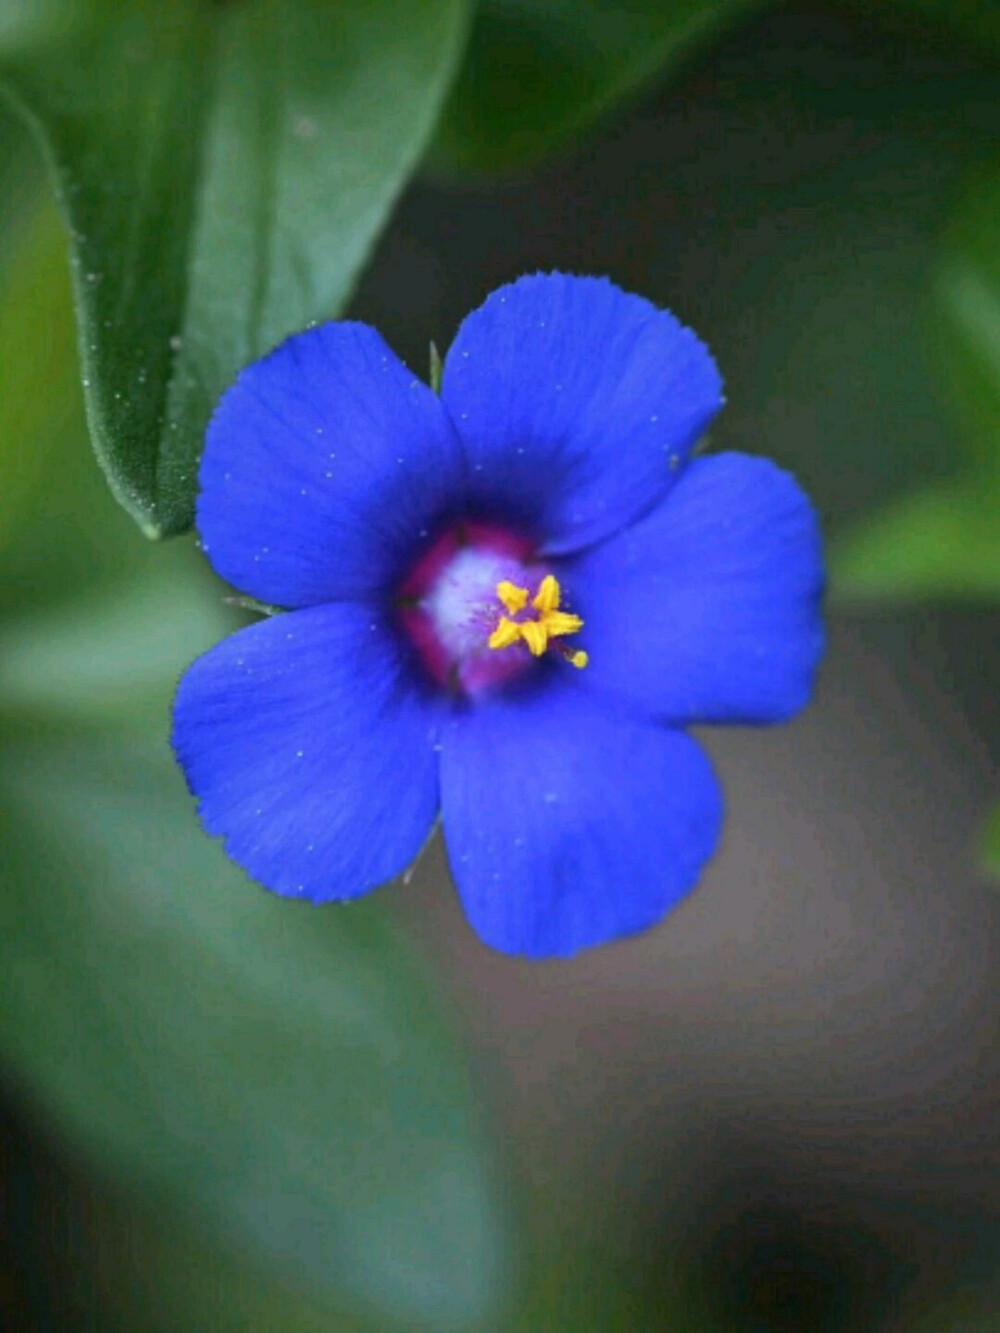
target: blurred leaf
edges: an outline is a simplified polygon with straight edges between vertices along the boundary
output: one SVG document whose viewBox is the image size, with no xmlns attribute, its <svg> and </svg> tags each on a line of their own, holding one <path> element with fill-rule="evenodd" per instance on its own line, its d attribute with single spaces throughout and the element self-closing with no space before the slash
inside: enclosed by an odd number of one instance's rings
<svg viewBox="0 0 1000 1333">
<path fill-rule="evenodd" d="M 139 740 L 96 743 L 71 733 L 48 741 L 7 738 L 1 782 L 4 863 L 0 918 L 0 1035 L 8 1067 L 87 1156 L 133 1188 L 160 1192 L 228 1246 L 323 1298 L 391 1320 L 390 1327 L 461 1328 L 489 1316 L 499 1296 L 499 1235 L 464 1071 L 425 985 L 375 901 L 332 912 L 281 901 L 255 888 L 196 827 L 190 801 L 163 745 L 151 753 Z"/>
<path fill-rule="evenodd" d="M 0 98 L 0 199 L 4 200 L 0 214 L 0 273 L 8 266 L 11 246 L 16 248 L 23 230 L 26 215 L 34 216 L 45 188 L 42 165 L 28 129 Z"/>
<path fill-rule="evenodd" d="M 73 430 L 78 403 L 71 323 L 65 317 L 68 312 L 65 248 L 54 213 L 35 214 L 37 221 L 8 231 L 6 261 L 0 283 L 0 364 L 3 368 L 3 389 L 0 395 L 0 553 L 13 542 L 26 514 L 28 499 L 43 474 L 51 447 L 63 433 Z"/>
<path fill-rule="evenodd" d="M 430 158 L 431 168 L 444 172 L 505 172 L 529 168 L 607 110 L 714 33 L 728 17 L 752 7 L 752 0 L 579 0 L 482 0 L 477 10 L 463 66 L 449 96 Z"/>
<path fill-rule="evenodd" d="M 433 126 L 464 32 L 466 0 L 371 0 L 367 3 L 253 0 L 230 4 L 186 0 L 166 6 L 149 0 L 15 0 L 0 19 L 0 74 L 42 138 L 70 233 L 88 413 L 94 444 L 116 496 L 150 536 L 180 531 L 191 523 L 197 462 L 206 421 L 219 395 L 243 365 L 307 322 L 336 314 Z"/>
<path fill-rule="evenodd" d="M 0 712 L 22 719 L 33 718 L 50 727 L 60 718 L 103 726 L 148 726 L 154 733 L 167 734 L 167 705 L 173 685 L 187 664 L 234 627 L 234 616 L 217 595 L 194 552 L 179 545 L 168 552 L 159 551 L 160 561 L 145 577 L 132 577 L 114 589 L 99 589 L 43 611 L 25 611 L 4 623 L 4 651 L 0 658 Z"/>
<path fill-rule="evenodd" d="M 1000 489 L 1000 162 L 963 199 L 946 236 L 942 261 L 934 285 L 934 298 L 929 331 L 929 347 L 947 396 L 956 411 L 974 460 L 982 471 L 995 477 Z"/>
<path fill-rule="evenodd" d="M 1000 598 L 1000 491 L 983 491 L 960 485 L 940 485 L 903 498 L 850 532 L 836 549 L 834 566 L 837 590 L 847 598 L 929 599 Z"/>
<path fill-rule="evenodd" d="M 982 862 L 987 873 L 996 878 L 1000 879 L 1000 806 L 997 806 L 991 814 L 984 831 L 982 846 Z"/>
<path fill-rule="evenodd" d="M 845 597 L 1000 599 L 1000 173 L 993 172 L 966 197 L 945 239 L 943 256 L 934 283 L 928 340 L 935 367 L 966 436 L 945 465 L 949 478 L 901 499 L 848 532 L 833 554 L 835 586 Z"/>
<path fill-rule="evenodd" d="M 28 1247 L 42 1262 L 37 1286 L 47 1307 L 55 1284 L 60 1311 L 69 1299 L 78 1307 L 67 1327 L 126 1333 L 305 1333 L 379 1333 L 386 1325 L 342 1312 L 267 1271 L 190 1225 L 189 1220 L 158 1198 L 127 1196 L 71 1166 L 34 1134 L 25 1190 L 33 1221 Z M 602 1238 L 582 1238 L 578 1212 L 564 1235 L 547 1235 L 524 1275 L 525 1300 L 507 1317 L 487 1325 L 483 1333 L 543 1333 L 549 1329 L 576 1333 L 663 1329 L 723 1333 L 705 1310 L 703 1300 L 681 1299 L 660 1281 L 651 1289 L 645 1273 Z M 568 1223 L 573 1211 L 534 1181 L 530 1228 L 541 1216 L 550 1219 L 561 1209 Z M 639 1262 L 663 1274 L 663 1254 L 654 1252 Z M 71 1236 L 73 1249 L 67 1256 L 60 1242 Z"/>
<path fill-rule="evenodd" d="M 248 1261 L 247 1255 L 230 1251 L 192 1226 L 173 1209 L 149 1205 L 149 1199 L 131 1199 L 91 1185 L 83 1198 L 70 1199 L 86 1228 L 72 1276 L 81 1293 L 96 1309 L 91 1328 L 126 1333 L 272 1333 L 381 1333 L 386 1324 L 340 1310 Z"/>
</svg>

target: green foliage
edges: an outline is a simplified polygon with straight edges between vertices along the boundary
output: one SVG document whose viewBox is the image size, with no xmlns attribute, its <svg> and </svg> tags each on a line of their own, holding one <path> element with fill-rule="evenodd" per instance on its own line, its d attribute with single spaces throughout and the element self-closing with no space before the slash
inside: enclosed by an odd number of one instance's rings
<svg viewBox="0 0 1000 1333">
<path fill-rule="evenodd" d="M 992 0 L 880 0 L 886 11 L 913 15 L 944 26 L 956 37 L 968 41 L 996 54 L 1000 54 L 1000 7 Z M 871 0 L 850 0 L 850 3 L 862 6 L 867 14 L 872 12 Z"/>
<path fill-rule="evenodd" d="M 848 534 L 834 557 L 835 584 L 845 598 L 1000 599 L 1000 174 L 992 172 L 965 198 L 947 235 L 933 290 L 928 339 L 932 363 L 942 378 L 943 391 L 955 409 L 955 420 L 964 435 L 957 436 L 953 455 L 941 460 L 946 479 L 904 496 Z"/>
<path fill-rule="evenodd" d="M 482 0 L 477 10 L 464 63 L 447 102 L 430 160 L 440 172 L 508 172 L 528 168 L 588 125 L 602 113 L 719 30 L 724 20 L 750 7 L 754 0 L 539 0 Z"/>
<path fill-rule="evenodd" d="M 19 259 L 5 297 L 16 306 L 23 340 L 8 339 L 0 413 L 0 481 L 19 480 L 16 539 L 0 549 L 4 651 L 0 668 L 0 841 L 0 1050 L 8 1076 L 90 1169 L 171 1223 L 201 1255 L 204 1282 L 178 1286 L 173 1327 L 221 1328 L 197 1307 L 212 1283 L 259 1292 L 277 1329 L 301 1307 L 304 1327 L 385 1330 L 495 1328 L 505 1272 L 503 1229 L 463 1058 L 422 970 L 388 919 L 389 896 L 327 913 L 277 900 L 250 883 L 200 830 L 165 740 L 171 693 L 182 666 L 233 622 L 190 542 L 147 548 L 101 487 L 86 454 L 73 368 L 69 302 L 60 233 L 46 213 L 12 251 Z M 46 446 L 44 470 L 27 463 L 22 437 Z M 53 334 L 43 357 L 35 319 Z M 0 341 L 13 312 L 0 302 Z"/>
<path fill-rule="evenodd" d="M 179 532 L 190 525 L 203 429 L 220 394 L 242 366 L 306 323 L 338 314 L 395 198 L 424 149 L 464 36 L 466 0 L 369 0 L 365 3 L 258 0 L 237 3 L 82 0 L 17 1 L 0 19 L 0 75 L 41 136 L 70 235 L 87 409 L 94 445 L 117 497 L 150 536 Z"/>
<path fill-rule="evenodd" d="M 850 534 L 839 549 L 834 567 L 840 596 L 850 599 L 871 598 L 903 600 L 1000 599 L 1000 490 L 983 489 L 972 482 L 933 486 L 902 498 Z"/>
<path fill-rule="evenodd" d="M 0 364 L 3 368 L 2 431 L 0 438 L 0 555 L 16 542 L 26 517 L 27 501 L 39 481 L 50 449 L 59 434 L 73 429 L 78 398 L 77 371 L 72 351 L 72 328 L 66 290 L 64 249 L 59 243 L 56 218 L 48 213 L 41 225 L 30 229 L 8 228 L 4 272 L 0 287 Z"/>
<path fill-rule="evenodd" d="M 152 754 L 147 742 L 72 734 L 24 745 L 7 736 L 1 785 L 5 875 L 0 907 L 1 1038 L 7 1064 L 95 1163 L 183 1209 L 236 1252 L 249 1254 L 334 1303 L 372 1311 L 395 1327 L 464 1328 L 488 1312 L 498 1296 L 497 1234 L 462 1072 L 425 988 L 377 903 L 326 914 L 281 902 L 254 888 L 194 826 L 189 799 L 164 747 Z"/>
<path fill-rule="evenodd" d="M 977 471 L 986 485 L 1000 487 L 1000 161 L 977 182 L 960 204 L 945 239 L 941 266 L 937 275 L 934 292 L 935 301 L 929 332 L 930 353 L 942 376 L 943 387 L 958 416 Z"/>
</svg>

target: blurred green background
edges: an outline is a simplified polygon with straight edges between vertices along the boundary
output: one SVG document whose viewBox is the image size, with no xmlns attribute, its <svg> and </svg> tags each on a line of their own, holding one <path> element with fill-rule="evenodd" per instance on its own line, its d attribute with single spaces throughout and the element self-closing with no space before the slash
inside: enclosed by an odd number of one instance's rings
<svg viewBox="0 0 1000 1333">
<path fill-rule="evenodd" d="M 0 1319 L 3 1330 L 404 1330 L 951 1331 L 997 1328 L 997 933 L 1000 578 L 1000 17 L 994 4 L 756 5 L 707 0 L 371 4 L 123 5 L 3 2 L 0 67 L 15 100 L 0 120 Z M 342 912 L 276 901 L 249 884 L 201 832 L 166 743 L 170 695 L 188 661 L 239 622 L 188 535 L 150 544 L 140 532 L 183 528 L 204 415 L 235 368 L 287 328 L 344 308 L 375 324 L 417 371 L 491 288 L 529 269 L 599 272 L 679 312 L 714 348 L 730 398 L 712 443 L 771 455 L 794 470 L 817 500 L 831 545 L 831 648 L 816 705 L 788 729 L 706 734 L 728 790 L 725 847 L 696 894 L 654 933 L 564 963 L 531 966 L 486 952 L 463 922 L 436 845 L 408 881 Z M 70 234 L 83 363 L 78 358 L 66 239 L 37 145 L 44 144 Z"/>
</svg>

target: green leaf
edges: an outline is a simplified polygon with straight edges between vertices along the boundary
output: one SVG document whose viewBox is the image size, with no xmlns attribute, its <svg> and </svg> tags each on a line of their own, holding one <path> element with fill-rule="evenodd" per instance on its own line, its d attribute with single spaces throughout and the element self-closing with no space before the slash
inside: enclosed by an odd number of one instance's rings
<svg viewBox="0 0 1000 1333">
<path fill-rule="evenodd" d="M 174 683 L 188 664 L 236 625 L 194 552 L 177 543 L 144 577 L 131 577 L 111 589 L 101 587 L 45 610 L 23 611 L 4 622 L 4 651 L 0 658 L 0 713 L 50 726 L 60 719 L 101 727 L 147 727 L 151 734 L 166 732 L 168 700 Z"/>
<path fill-rule="evenodd" d="M 32 176 L 14 168 L 2 178 L 19 204 L 15 215 L 5 214 L 0 232 L 0 364 L 3 368 L 0 398 L 0 613 L 51 623 L 61 634 L 56 608 L 68 598 L 97 598 L 103 588 L 120 586 L 123 570 L 138 580 L 155 570 L 154 604 L 142 607 L 147 623 L 156 616 L 158 599 L 174 577 L 188 578 L 195 563 L 189 550 L 153 548 L 137 538 L 134 526 L 112 500 L 92 462 L 88 448 L 78 375 L 64 233 L 51 202 L 30 189 Z M 22 683 L 34 694 L 56 670 L 70 696 L 83 685 L 70 643 L 64 655 L 53 657 L 37 679 L 29 669 Z M 0 673 L 18 668 L 12 630 L 5 627 Z M 194 616 L 202 630 L 184 625 L 178 643 L 201 644 L 205 616 Z M 82 626 L 86 613 L 82 606 L 71 614 Z M 220 607 L 221 585 L 216 585 L 215 607 Z M 223 631 L 217 613 L 215 636 Z M 173 655 L 177 669 L 185 659 Z"/>
<path fill-rule="evenodd" d="M 81 1327 L 100 1329 L 102 1333 L 258 1333 L 387 1333 L 385 1320 L 351 1313 L 254 1263 L 251 1255 L 231 1251 L 198 1229 L 174 1209 L 102 1188 L 88 1180 L 86 1191 L 79 1189 L 67 1202 L 73 1210 L 74 1261 L 70 1279 L 93 1311 L 92 1321 Z"/>
<path fill-rule="evenodd" d="M 755 0 L 568 0 L 484 0 L 478 7 L 464 63 L 449 97 L 429 161 L 432 168 L 444 172 L 508 172 L 528 168 L 588 126 L 594 119 L 717 32 L 725 20 L 751 7 Z"/>
<path fill-rule="evenodd" d="M 236 1252 L 267 1261 L 276 1273 L 348 1308 L 372 1311 L 396 1327 L 463 1328 L 495 1311 L 499 1278 L 499 1234 L 465 1072 L 423 980 L 376 901 L 325 911 L 275 898 L 254 887 L 196 827 L 192 805 L 163 745 L 152 751 L 140 741 L 97 744 L 71 736 L 28 745 L 9 737 L 0 782 L 4 880 L 0 906 L 0 1034 L 6 1067 L 93 1162 L 137 1190 L 157 1191 Z"/>
<path fill-rule="evenodd" d="M 934 300 L 929 330 L 930 352 L 948 398 L 958 417 L 974 465 L 983 473 L 995 477 L 1000 488 L 1000 161 L 992 165 L 962 201 L 945 236 L 942 260 L 934 283 Z"/>
<path fill-rule="evenodd" d="M 4 239 L 5 263 L 0 285 L 0 365 L 3 369 L 3 386 L 0 395 L 0 557 L 14 544 L 25 521 L 31 496 L 40 483 L 56 442 L 78 426 L 78 393 L 67 292 L 64 246 L 54 214 L 34 208 L 21 225 L 10 229 Z"/>
<path fill-rule="evenodd" d="M 198 456 L 209 412 L 241 366 L 308 322 L 338 314 L 397 195 L 423 151 L 464 37 L 466 0 L 369 0 L 364 4 L 307 0 L 182 0 L 167 6 L 150 0 L 47 0 L 31 4 L 18 0 L 0 22 L 0 75 L 41 136 L 70 234 L 88 415 L 95 447 L 117 497 L 150 536 L 180 531 L 191 524 Z"/>
<path fill-rule="evenodd" d="M 902 498 L 846 535 L 835 551 L 833 564 L 838 594 L 845 599 L 1000 599 L 1000 487 L 993 491 L 958 485 L 940 485 Z"/>
<path fill-rule="evenodd" d="M 982 860 L 983 866 L 987 873 L 995 878 L 1000 879 L 1000 806 L 996 806 L 988 820 L 983 834 L 982 849 Z"/>
<path fill-rule="evenodd" d="M 934 278 L 927 340 L 932 362 L 962 431 L 952 456 L 943 460 L 944 480 L 896 501 L 887 509 L 857 524 L 835 547 L 832 558 L 835 590 L 844 598 L 971 599 L 1000 600 L 1000 171 L 992 170 L 964 200 L 945 238 L 941 260 Z"/>
</svg>

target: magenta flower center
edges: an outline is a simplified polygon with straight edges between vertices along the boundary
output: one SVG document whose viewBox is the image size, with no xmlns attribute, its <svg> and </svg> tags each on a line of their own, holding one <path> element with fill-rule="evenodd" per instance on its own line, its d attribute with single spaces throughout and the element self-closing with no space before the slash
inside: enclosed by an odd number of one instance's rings
<svg viewBox="0 0 1000 1333">
<path fill-rule="evenodd" d="M 496 589 L 505 582 L 535 588 L 548 572 L 534 554 L 530 542 L 493 524 L 468 521 L 447 529 L 417 561 L 399 588 L 398 601 L 402 626 L 427 672 L 436 683 L 470 695 L 512 679 L 530 667 L 533 657 L 521 642 L 497 650 L 488 643 L 506 613 Z"/>
</svg>

